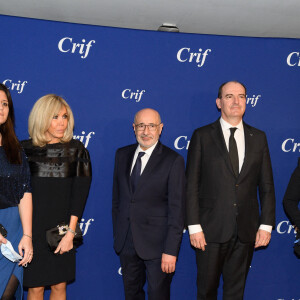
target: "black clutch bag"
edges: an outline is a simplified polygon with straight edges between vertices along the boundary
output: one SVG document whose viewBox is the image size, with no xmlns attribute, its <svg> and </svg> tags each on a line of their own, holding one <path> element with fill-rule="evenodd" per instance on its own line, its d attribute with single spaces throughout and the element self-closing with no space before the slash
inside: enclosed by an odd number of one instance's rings
<svg viewBox="0 0 300 300">
<path fill-rule="evenodd" d="M 68 226 L 65 222 L 58 224 L 57 226 L 46 231 L 46 237 L 49 247 L 51 251 L 55 251 L 59 243 L 63 237 L 64 237 L 68 230 Z M 80 228 L 78 223 L 77 223 L 75 231 L 75 235 L 73 240 L 73 244 L 74 248 L 76 248 L 83 244 L 83 241 L 82 232 Z"/>
<path fill-rule="evenodd" d="M 7 232 L 3 225 L 1 223 L 0 226 L 0 233 L 5 239 L 7 236 Z"/>
</svg>

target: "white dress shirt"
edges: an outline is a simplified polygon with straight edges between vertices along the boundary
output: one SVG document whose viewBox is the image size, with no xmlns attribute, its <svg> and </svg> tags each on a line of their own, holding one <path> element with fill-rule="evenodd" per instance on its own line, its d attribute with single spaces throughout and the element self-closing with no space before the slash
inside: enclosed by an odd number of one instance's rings
<svg viewBox="0 0 300 300">
<path fill-rule="evenodd" d="M 141 174 L 142 174 L 151 155 L 158 142 L 157 141 L 154 145 L 149 148 L 145 150 L 143 150 L 139 144 L 135 152 L 131 168 L 130 176 L 131 175 L 133 168 L 136 162 L 137 157 L 139 152 L 145 152 L 145 153 L 141 158 Z"/>
<path fill-rule="evenodd" d="M 220 117 L 220 122 L 222 130 L 226 145 L 228 152 L 229 150 L 229 139 L 231 134 L 230 129 L 230 128 L 234 127 L 238 129 L 234 132 L 234 137 L 236 141 L 238 153 L 239 161 L 239 172 L 241 171 L 244 160 L 245 154 L 245 144 L 244 131 L 242 119 L 241 121 L 238 125 L 234 126 L 233 126 Z"/>
<path fill-rule="evenodd" d="M 242 119 L 241 122 L 235 126 L 233 126 L 227 122 L 221 117 L 220 122 L 227 149 L 229 152 L 229 139 L 231 134 L 230 129 L 232 127 L 236 127 L 237 129 L 234 134 L 234 137 L 236 141 L 239 159 L 239 172 L 241 171 L 243 164 L 245 156 L 245 141 L 243 123 Z M 199 232 L 203 232 L 202 228 L 200 224 L 195 224 L 197 225 L 190 225 L 188 226 L 189 232 L 190 235 Z M 260 229 L 267 231 L 270 233 L 272 232 L 272 226 L 268 225 L 261 224 L 259 228 Z"/>
</svg>

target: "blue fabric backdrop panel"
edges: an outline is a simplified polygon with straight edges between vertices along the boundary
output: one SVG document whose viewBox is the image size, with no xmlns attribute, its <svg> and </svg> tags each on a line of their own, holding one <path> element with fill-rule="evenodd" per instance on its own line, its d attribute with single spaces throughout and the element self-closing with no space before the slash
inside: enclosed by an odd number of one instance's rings
<svg viewBox="0 0 300 300">
<path fill-rule="evenodd" d="M 63 96 L 72 107 L 75 117 L 75 138 L 81 139 L 90 152 L 93 166 L 93 180 L 89 197 L 81 223 L 84 234 L 84 245 L 78 249 L 76 281 L 68 286 L 69 299 L 120 299 L 124 298 L 119 260 L 112 248 L 111 193 L 115 150 L 119 147 L 136 142 L 132 128 L 134 114 L 142 108 L 149 107 L 156 109 L 161 113 L 164 128 L 161 138 L 162 142 L 177 151 L 186 159 L 189 142 L 194 129 L 214 121 L 220 116 L 215 103 L 219 85 L 228 80 L 239 80 L 247 86 L 247 108 L 244 118 L 245 122 L 266 132 L 268 139 L 274 174 L 277 201 L 276 222 L 270 245 L 265 249 L 255 251 L 245 290 L 245 300 L 287 299 L 299 299 L 298 281 L 299 275 L 299 262 L 293 253 L 294 231 L 282 208 L 282 199 L 291 174 L 296 166 L 300 151 L 299 116 L 300 106 L 299 95 L 300 65 L 299 61 L 300 41 L 293 39 L 250 38 L 188 34 L 177 34 L 82 25 L 0 16 L 2 35 L 0 54 L 1 63 L 0 78 L 11 90 L 16 112 L 16 128 L 19 139 L 28 138 L 27 127 L 28 115 L 35 101 L 45 94 L 54 93 Z M 172 300 L 196 299 L 196 271 L 195 254 L 189 243 L 189 234 L 185 231 L 172 287 Z"/>
</svg>

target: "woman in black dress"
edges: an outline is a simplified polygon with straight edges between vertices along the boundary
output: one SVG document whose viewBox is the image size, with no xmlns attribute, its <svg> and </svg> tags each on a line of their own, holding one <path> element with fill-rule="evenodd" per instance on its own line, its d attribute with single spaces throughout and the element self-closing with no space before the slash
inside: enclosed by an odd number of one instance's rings
<svg viewBox="0 0 300 300">
<path fill-rule="evenodd" d="M 19 252 L 23 258 L 20 262 L 15 262 L 11 261 L 0 252 L 0 298 L 3 300 L 14 299 L 14 294 L 17 299 L 22 299 L 23 267 L 30 263 L 33 257 L 32 240 L 32 202 L 30 184 L 30 172 L 25 155 L 22 150 L 14 130 L 14 112 L 12 100 L 10 93 L 6 86 L 0 83 L 0 222 L 7 232 L 7 238 L 0 234 L 0 244 L 1 248 L 6 246 L 10 243 L 16 252 Z"/>
<path fill-rule="evenodd" d="M 73 115 L 69 105 L 61 97 L 50 94 L 39 99 L 34 105 L 29 117 L 29 132 L 31 139 L 21 142 L 27 156 L 32 176 L 31 180 L 33 200 L 33 239 L 35 258 L 24 273 L 24 286 L 28 287 L 28 300 L 43 299 L 44 287 L 51 287 L 50 299 L 60 300 L 66 298 L 66 283 L 75 280 L 75 250 L 73 246 L 73 239 L 75 235 L 75 227 L 81 217 L 89 191 L 91 180 L 91 166 L 88 152 L 80 141 L 72 139 L 74 123 Z M 46 242 L 46 231 L 63 222 L 69 225 L 67 232 L 53 253 Z"/>
</svg>

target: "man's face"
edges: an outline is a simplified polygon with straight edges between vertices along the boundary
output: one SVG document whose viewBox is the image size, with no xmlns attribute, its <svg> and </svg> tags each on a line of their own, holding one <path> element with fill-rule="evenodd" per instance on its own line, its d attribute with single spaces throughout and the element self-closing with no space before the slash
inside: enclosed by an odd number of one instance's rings
<svg viewBox="0 0 300 300">
<path fill-rule="evenodd" d="M 216 102 L 217 106 L 221 111 L 221 115 L 223 119 L 229 123 L 239 123 L 242 118 L 246 108 L 246 98 L 245 91 L 244 87 L 240 84 L 235 82 L 230 82 L 223 86 L 222 91 L 222 95 L 221 99 L 217 97 Z"/>
<path fill-rule="evenodd" d="M 137 141 L 142 149 L 146 150 L 155 144 L 158 140 L 161 133 L 163 126 L 162 122 L 160 124 L 160 119 L 158 114 L 155 110 L 149 109 L 143 109 L 145 110 L 141 110 L 136 116 L 134 125 L 133 126 Z M 144 126 L 144 125 L 148 125 L 149 126 Z"/>
</svg>

